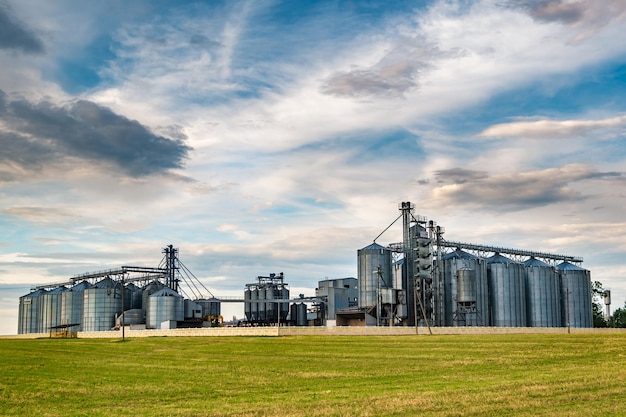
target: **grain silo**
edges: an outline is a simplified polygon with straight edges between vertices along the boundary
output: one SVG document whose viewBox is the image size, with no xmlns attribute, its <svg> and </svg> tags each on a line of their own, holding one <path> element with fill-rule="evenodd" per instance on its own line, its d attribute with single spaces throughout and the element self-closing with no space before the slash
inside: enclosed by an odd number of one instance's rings
<svg viewBox="0 0 626 417">
<path fill-rule="evenodd" d="M 390 250 L 376 243 L 371 244 L 357 251 L 358 265 L 358 285 L 359 295 L 358 302 L 360 307 L 369 307 L 377 305 L 377 296 L 379 288 L 391 288 L 392 282 L 392 258 Z"/>
<path fill-rule="evenodd" d="M 174 321 L 184 321 L 184 301 L 182 296 L 173 290 L 166 287 L 149 296 L 149 298 L 146 319 L 146 328 L 151 329 L 161 329 L 163 322 Z"/>
<path fill-rule="evenodd" d="M 485 260 L 462 250 L 458 249 L 444 255 L 440 264 L 438 264 L 443 283 L 442 287 L 443 297 L 435 299 L 435 305 L 436 325 L 441 326 L 465 325 L 470 326 L 487 326 L 489 321 L 487 282 L 487 266 Z M 475 292 L 475 307 L 468 306 L 463 299 L 459 305 L 458 288 L 459 274 L 464 283 L 472 279 Z"/>
<path fill-rule="evenodd" d="M 491 322 L 493 326 L 502 327 L 526 327 L 526 319 L 525 273 L 523 265 L 501 255 L 497 253 L 487 259 L 488 268 Z"/>
<path fill-rule="evenodd" d="M 83 323 L 83 331 L 88 332 L 109 330 L 115 326 L 115 321 L 116 315 L 122 314 L 122 290 L 121 283 L 115 281 L 107 277 L 97 283 L 92 287 L 84 290 Z"/>
<path fill-rule="evenodd" d="M 43 289 L 37 289 L 26 295 L 19 298 L 18 323 L 18 334 L 39 333 L 43 333 L 43 322 L 41 304 L 41 296 L 48 292 Z"/>
<path fill-rule="evenodd" d="M 61 324 L 62 324 L 62 294 L 68 289 L 64 286 L 58 286 L 47 292 L 41 296 L 41 306 L 43 330 L 46 332 L 50 332 L 52 328 Z"/>
<path fill-rule="evenodd" d="M 72 327 L 72 331 L 83 331 L 83 323 L 84 302 L 85 298 L 84 291 L 92 286 L 89 282 L 83 281 L 69 288 L 62 295 L 61 301 L 62 307 L 62 324 L 71 325 L 77 325 Z"/>
<path fill-rule="evenodd" d="M 526 274 L 526 289 L 527 327 L 562 327 L 561 308 L 561 303 L 559 275 L 556 269 L 550 265 L 533 257 L 524 262 Z"/>
<path fill-rule="evenodd" d="M 590 272 L 587 270 L 567 262 L 557 265 L 561 281 L 562 319 L 564 327 L 588 328 L 593 327 L 592 297 Z"/>
</svg>

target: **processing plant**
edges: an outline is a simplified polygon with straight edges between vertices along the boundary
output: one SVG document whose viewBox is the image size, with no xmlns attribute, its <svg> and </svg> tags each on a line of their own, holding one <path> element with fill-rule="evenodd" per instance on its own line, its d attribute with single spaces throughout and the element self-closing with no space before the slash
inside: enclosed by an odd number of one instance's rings
<svg viewBox="0 0 626 417">
<path fill-rule="evenodd" d="M 105 331 L 125 326 L 150 329 L 167 329 L 179 327 L 222 327 L 221 302 L 243 303 L 245 317 L 237 324 L 248 326 L 298 326 L 321 325 L 353 326 L 439 326 L 550 327 L 593 327 L 591 279 L 590 272 L 581 266 L 583 259 L 578 257 L 444 240 L 445 229 L 426 217 L 414 214 L 414 204 L 403 201 L 399 206 L 400 214 L 371 244 L 357 251 L 358 278 L 327 279 L 318 282 L 315 297 L 290 297 L 290 291 L 282 272 L 257 277 L 256 281 L 245 285 L 243 298 L 215 297 L 178 258 L 178 250 L 171 245 L 163 249 L 163 257 L 157 268 L 129 266 L 74 276 L 65 282 L 32 287 L 32 292 L 19 298 L 18 333 L 45 333 L 60 329 L 86 332 Z M 382 245 L 375 242 L 401 218 L 403 242 Z"/>
<path fill-rule="evenodd" d="M 536 327 L 593 327 L 591 279 L 589 271 L 581 267 L 582 259 L 578 257 L 450 241 L 443 239 L 444 228 L 414 213 L 414 207 L 409 201 L 399 204 L 401 215 L 393 222 L 403 219 L 403 242 L 383 246 L 375 242 L 382 234 L 371 244 L 357 251 L 359 300 L 359 307 L 340 310 L 337 314 L 337 325 L 366 325 L 389 326 L 400 325 L 455 326 Z"/>
</svg>

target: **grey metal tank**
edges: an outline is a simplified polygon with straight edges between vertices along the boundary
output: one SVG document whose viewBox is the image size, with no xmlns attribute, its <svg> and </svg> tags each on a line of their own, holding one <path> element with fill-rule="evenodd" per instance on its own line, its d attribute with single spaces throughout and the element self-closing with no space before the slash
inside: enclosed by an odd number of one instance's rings
<svg viewBox="0 0 626 417">
<path fill-rule="evenodd" d="M 258 293 L 257 291 L 258 296 L 257 309 L 257 320 L 261 321 L 265 321 L 266 319 L 266 306 L 265 299 L 266 295 L 265 290 L 265 285 L 263 285 L 258 287 Z"/>
<path fill-rule="evenodd" d="M 40 324 L 42 321 L 40 304 L 41 306 L 41 296 L 47 292 L 41 288 L 19 298 L 18 321 L 18 334 L 39 333 L 44 332 L 40 328 Z"/>
<path fill-rule="evenodd" d="M 143 293 L 142 289 L 133 283 L 126 284 L 126 287 L 128 296 L 125 300 L 125 310 L 136 309 L 141 309 L 143 302 Z"/>
<path fill-rule="evenodd" d="M 583 328 L 589 328 L 593 327 L 592 297 L 590 272 L 587 270 L 567 262 L 557 265 L 561 281 L 561 292 L 562 308 L 561 312 L 562 316 L 563 326 L 567 327 L 569 321 L 570 327 Z"/>
<path fill-rule="evenodd" d="M 488 265 L 489 291 L 490 294 L 492 325 L 498 327 L 526 327 L 526 306 L 525 273 L 524 265 L 496 253 L 486 260 Z"/>
<path fill-rule="evenodd" d="M 166 288 L 165 284 L 164 284 L 157 280 L 155 280 L 145 285 L 142 289 L 142 302 L 141 306 L 147 321 L 147 313 L 149 302 L 149 296 L 159 291 L 164 288 Z"/>
<path fill-rule="evenodd" d="M 202 316 L 217 316 L 221 315 L 221 301 L 216 298 L 211 298 L 207 299 L 199 299 L 194 301 L 202 307 Z"/>
<path fill-rule="evenodd" d="M 371 244 L 357 251 L 358 265 L 358 285 L 359 297 L 358 302 L 360 307 L 367 307 L 377 305 L 377 300 L 378 288 L 390 288 L 393 280 L 392 271 L 392 258 L 390 250 L 376 243 Z"/>
<path fill-rule="evenodd" d="M 296 309 L 297 313 L 296 320 L 296 326 L 308 326 L 307 307 L 308 306 L 304 303 L 298 303 Z"/>
<path fill-rule="evenodd" d="M 524 262 L 526 287 L 527 327 L 562 327 L 560 288 L 559 275 L 556 269 L 552 266 L 535 258 L 530 258 Z"/>
<path fill-rule="evenodd" d="M 51 331 L 51 327 L 57 326 L 62 324 L 62 294 L 68 289 L 64 286 L 59 286 L 41 295 L 41 304 L 43 331 L 47 332 Z"/>
<path fill-rule="evenodd" d="M 280 313 L 280 319 L 282 323 L 286 320 L 289 313 L 289 304 L 285 302 L 286 303 L 280 303 L 279 309 Z M 283 300 L 289 300 L 290 291 L 289 290 L 286 286 L 283 286 L 280 290 L 280 298 Z"/>
<path fill-rule="evenodd" d="M 277 303 L 272 301 L 279 298 L 279 294 L 278 290 L 276 286 L 270 284 L 265 287 L 265 298 L 266 302 L 265 305 L 265 309 L 266 315 L 265 320 L 272 323 L 276 323 L 278 318 L 277 309 Z"/>
<path fill-rule="evenodd" d="M 251 321 L 252 319 L 251 295 L 251 290 L 248 286 L 244 291 L 244 313 L 246 320 Z"/>
<path fill-rule="evenodd" d="M 251 321 L 255 321 L 259 320 L 258 301 L 259 297 L 259 289 L 255 287 L 251 289 Z"/>
<path fill-rule="evenodd" d="M 463 279 L 469 277 L 470 271 L 474 271 L 474 285 L 476 298 L 475 313 L 465 315 L 464 325 L 473 326 L 487 326 L 489 322 L 489 303 L 487 283 L 487 266 L 485 260 L 459 249 L 442 256 L 442 260 L 436 262 L 436 267 L 439 271 L 441 281 L 438 285 L 441 295 L 435 294 L 434 301 L 435 322 L 436 326 L 451 326 L 460 324 L 456 320 L 460 308 L 457 304 L 459 292 L 457 287 L 458 283 L 458 271 L 465 271 L 461 273 Z M 433 279 L 439 279 L 436 275 Z"/>
<path fill-rule="evenodd" d="M 62 324 L 69 324 L 67 325 L 78 324 L 70 329 L 73 331 L 83 331 L 83 323 L 84 299 L 85 301 L 84 291 L 92 287 L 90 283 L 86 281 L 83 281 L 70 288 L 62 294 L 61 300 L 62 310 L 61 316 Z"/>
<path fill-rule="evenodd" d="M 115 326 L 115 321 L 116 315 L 122 314 L 122 290 L 121 283 L 115 281 L 108 277 L 96 283 L 93 287 L 84 290 L 83 321 L 83 331 L 88 332 L 109 330 Z"/>
<path fill-rule="evenodd" d="M 182 296 L 173 290 L 166 287 L 149 296 L 146 324 L 146 328 L 151 329 L 160 329 L 163 322 L 168 321 L 180 321 L 184 320 L 184 301 Z"/>
</svg>

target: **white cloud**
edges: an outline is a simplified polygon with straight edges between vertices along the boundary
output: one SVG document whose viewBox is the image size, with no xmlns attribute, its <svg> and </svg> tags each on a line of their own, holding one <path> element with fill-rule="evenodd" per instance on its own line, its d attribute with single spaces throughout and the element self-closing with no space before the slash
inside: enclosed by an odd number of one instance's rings
<svg viewBox="0 0 626 417">
<path fill-rule="evenodd" d="M 508 137 L 543 138 L 557 138 L 564 137 L 581 136 L 585 137 L 592 133 L 594 139 L 607 137 L 623 136 L 626 125 L 626 116 L 622 115 L 605 119 L 597 120 L 566 120 L 562 121 L 543 119 L 544 120 L 523 121 L 499 124 L 491 126 L 483 131 L 480 136 L 489 138 Z"/>
</svg>

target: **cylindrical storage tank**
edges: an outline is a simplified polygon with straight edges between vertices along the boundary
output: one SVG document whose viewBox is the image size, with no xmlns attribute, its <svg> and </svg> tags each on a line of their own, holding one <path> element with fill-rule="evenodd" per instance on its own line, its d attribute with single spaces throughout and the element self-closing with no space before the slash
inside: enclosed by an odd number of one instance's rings
<svg viewBox="0 0 626 417">
<path fill-rule="evenodd" d="M 294 303 L 290 305 L 290 320 L 295 326 L 297 323 L 297 305 L 298 304 Z"/>
<path fill-rule="evenodd" d="M 474 271 L 475 292 L 476 296 L 476 313 L 466 315 L 464 325 L 473 326 L 489 326 L 489 301 L 487 283 L 487 265 L 484 259 L 475 256 L 462 250 L 458 249 L 444 255 L 441 262 L 436 262 L 436 267 L 441 275 L 441 281 L 437 286 L 437 293 L 434 298 L 435 322 L 437 326 L 452 326 L 457 324 L 454 319 L 457 314 L 458 307 L 457 272 L 461 270 L 469 270 Z M 440 279 L 436 275 L 433 279 Z"/>
<path fill-rule="evenodd" d="M 19 301 L 18 322 L 18 334 L 38 333 L 42 332 L 40 329 L 40 321 L 42 320 L 40 312 L 41 299 L 40 297 L 48 291 L 42 289 L 38 289 L 24 296 L 20 297 Z"/>
<path fill-rule="evenodd" d="M 124 311 L 123 316 L 118 317 L 117 323 L 122 324 L 122 317 L 124 326 L 140 324 L 145 324 L 145 318 L 141 309 L 130 309 Z"/>
<path fill-rule="evenodd" d="M 561 281 L 562 318 L 563 322 L 563 326 L 567 327 L 569 322 L 569 327 L 585 328 L 589 328 L 593 327 L 592 295 L 590 272 L 587 270 L 567 262 L 557 265 Z"/>
<path fill-rule="evenodd" d="M 279 297 L 276 296 L 277 290 L 277 286 L 270 284 L 265 287 L 265 299 L 266 301 L 265 306 L 266 316 L 265 318 L 267 322 L 273 323 L 277 322 L 277 304 L 272 301 Z"/>
<path fill-rule="evenodd" d="M 465 303 L 473 303 L 477 301 L 476 290 L 476 270 L 464 269 L 457 270 L 457 301 Z"/>
<path fill-rule="evenodd" d="M 265 286 L 264 285 L 258 287 L 258 298 L 257 309 L 258 309 L 257 316 L 257 320 L 262 321 L 262 322 L 266 321 L 266 312 L 265 295 L 266 297 L 265 290 Z"/>
<path fill-rule="evenodd" d="M 160 329 L 163 322 L 168 321 L 182 321 L 184 318 L 184 301 L 182 296 L 171 289 L 166 287 L 155 293 L 150 296 L 148 302 L 147 318 L 146 323 L 146 328 L 151 329 Z"/>
<path fill-rule="evenodd" d="M 497 253 L 487 260 L 492 323 L 493 326 L 500 327 L 526 327 L 526 321 L 525 269 L 523 265 L 501 255 Z"/>
<path fill-rule="evenodd" d="M 251 291 L 249 287 L 246 287 L 245 291 L 244 292 L 244 310 L 245 318 L 249 321 L 253 320 L 252 319 L 251 296 Z"/>
<path fill-rule="evenodd" d="M 83 331 L 87 332 L 111 330 L 115 325 L 115 321 L 116 315 L 122 314 L 121 283 L 115 282 L 111 278 L 107 277 L 94 285 L 93 287 L 84 290 L 83 321 Z"/>
<path fill-rule="evenodd" d="M 52 327 L 57 326 L 61 324 L 62 303 L 61 299 L 63 292 L 67 291 L 67 287 L 61 286 L 53 289 L 41 295 L 41 304 L 43 331 L 46 332 L 50 332 Z"/>
<path fill-rule="evenodd" d="M 307 311 L 307 306 L 305 303 L 301 303 L 297 305 L 296 326 L 308 326 Z"/>
<path fill-rule="evenodd" d="M 184 303 L 184 319 L 201 319 L 203 315 L 203 307 L 199 302 L 185 299 L 183 305 Z"/>
<path fill-rule="evenodd" d="M 164 284 L 157 280 L 154 280 L 143 287 L 142 292 L 142 309 L 147 321 L 147 312 L 149 305 L 149 297 L 153 294 L 157 292 L 166 287 Z"/>
<path fill-rule="evenodd" d="M 73 286 L 63 293 L 61 298 L 62 310 L 61 316 L 62 324 L 75 325 L 69 330 L 74 331 L 83 331 L 84 302 L 85 298 L 84 291 L 92 287 L 90 283 L 86 281 L 83 281 Z"/>
<path fill-rule="evenodd" d="M 559 276 L 555 268 L 546 263 L 534 258 L 530 258 L 524 262 L 525 271 L 526 293 L 527 323 L 527 327 L 562 327 L 560 289 Z"/>
<path fill-rule="evenodd" d="M 251 320 L 254 321 L 258 321 L 259 319 L 258 303 L 259 293 L 259 289 L 255 286 L 251 291 Z"/>
<path fill-rule="evenodd" d="M 208 299 L 202 299 L 194 301 L 199 304 L 202 308 L 202 316 L 217 316 L 221 315 L 221 303 L 218 299 L 214 298 Z"/>
<path fill-rule="evenodd" d="M 125 294 L 125 310 L 136 309 L 141 309 L 142 307 L 143 298 L 142 289 L 137 286 L 133 283 L 130 283 L 125 286 L 127 291 Z"/>
<path fill-rule="evenodd" d="M 359 298 L 358 302 L 360 307 L 369 307 L 377 304 L 377 296 L 379 288 L 390 288 L 393 280 L 392 271 L 392 258 L 390 250 L 376 243 L 374 243 L 357 251 L 358 265 L 358 284 Z"/>
<path fill-rule="evenodd" d="M 280 318 L 281 322 L 285 321 L 289 312 L 289 305 L 286 301 L 285 303 L 280 303 L 280 313 L 281 317 Z M 280 290 L 280 298 L 283 300 L 289 300 L 289 289 L 285 286 L 283 286 Z"/>
</svg>

